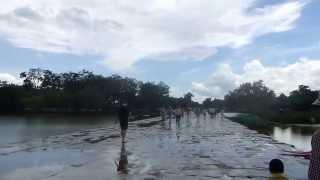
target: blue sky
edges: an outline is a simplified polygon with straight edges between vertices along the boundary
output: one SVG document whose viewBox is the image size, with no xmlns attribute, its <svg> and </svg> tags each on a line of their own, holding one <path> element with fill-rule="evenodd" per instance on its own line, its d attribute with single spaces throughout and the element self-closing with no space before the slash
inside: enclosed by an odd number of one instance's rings
<svg viewBox="0 0 320 180">
<path fill-rule="evenodd" d="M 66 1 L 60 0 L 49 0 L 45 2 L 38 0 L 28 0 L 24 1 L 14 0 L 0 8 L 0 79 L 19 83 L 18 77 L 19 73 L 35 67 L 49 69 L 56 72 L 75 71 L 86 69 L 98 74 L 109 75 L 115 73 L 132 77 L 145 81 L 164 81 L 172 87 L 172 94 L 178 96 L 190 91 L 195 94 L 198 101 L 206 97 L 221 98 L 228 92 L 242 83 L 262 79 L 270 87 L 278 92 L 288 93 L 300 84 L 305 84 L 316 89 L 320 89 L 320 83 L 315 77 L 320 75 L 320 41 L 319 34 L 320 2 L 315 0 L 228 0 L 224 1 L 214 0 L 187 0 L 183 2 L 175 0 L 138 0 L 133 3 L 129 1 L 75 0 Z"/>
</svg>

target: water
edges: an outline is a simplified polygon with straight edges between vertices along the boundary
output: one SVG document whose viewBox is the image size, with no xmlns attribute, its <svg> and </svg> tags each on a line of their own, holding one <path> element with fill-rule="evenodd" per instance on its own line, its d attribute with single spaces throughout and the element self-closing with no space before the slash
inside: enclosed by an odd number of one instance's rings
<svg viewBox="0 0 320 180">
<path fill-rule="evenodd" d="M 271 131 L 267 132 L 265 132 L 265 130 L 262 131 L 262 133 L 267 133 L 274 139 L 280 142 L 292 145 L 298 150 L 301 151 L 311 151 L 311 139 L 314 132 L 320 128 L 320 124 L 287 124 L 289 125 L 274 126 Z M 228 117 L 233 117 L 239 115 L 239 113 L 228 113 Z M 261 129 L 255 129 L 259 131 Z"/>
<path fill-rule="evenodd" d="M 0 146 L 10 143 L 22 142 L 30 140 L 34 138 L 42 138 L 46 137 L 74 132 L 84 129 L 100 127 L 114 126 L 117 117 L 113 116 L 52 116 L 45 115 L 37 116 L 0 116 Z M 319 128 L 320 128 L 320 124 L 316 125 L 312 125 L 292 124 L 293 125 L 281 126 L 274 126 L 270 134 L 275 140 L 295 146 L 299 150 L 307 151 L 311 150 L 311 138 L 313 133 Z"/>
<path fill-rule="evenodd" d="M 116 121 L 116 116 L 66 116 L 48 115 L 44 116 L 39 115 L 37 116 L 0 116 L 0 146 L 10 143 L 14 143 L 28 141 L 35 138 L 42 138 L 69 133 L 85 129 L 99 127 L 104 127 L 114 125 Z"/>
<path fill-rule="evenodd" d="M 179 180 L 198 179 L 269 179 L 268 162 L 273 158 L 280 158 L 284 161 L 286 168 L 286 173 L 290 179 L 306 179 L 308 163 L 305 159 L 280 155 L 285 151 L 293 149 L 289 146 L 281 144 L 267 136 L 256 132 L 236 123 L 232 122 L 220 115 L 216 117 L 197 117 L 192 114 L 188 116 L 184 116 L 179 122 L 173 119 L 167 119 L 163 121 L 159 118 L 153 118 L 129 123 L 127 141 L 124 154 L 122 148 L 118 124 L 114 124 L 111 117 L 97 117 L 95 122 L 93 117 L 74 118 L 69 117 L 53 117 L 56 121 L 42 117 L 35 118 L 34 123 L 28 124 L 24 118 L 17 118 L 16 121 L 11 121 L 11 132 L 7 131 L 7 135 L 12 135 L 20 130 L 29 131 L 35 138 L 22 142 L 0 146 L 0 179 L 8 180 L 12 179 L 17 180 L 29 179 L 38 180 L 42 179 L 55 180 L 80 179 L 78 180 L 97 179 L 175 179 Z M 128 161 L 128 174 L 122 174 L 116 171 L 116 165 L 122 157 L 125 153 Z M 26 139 L 25 135 L 16 135 L 9 142 Z M 68 123 L 58 122 L 59 118 L 63 118 Z M 75 123 L 75 119 L 83 123 Z M 38 138 L 42 136 L 51 136 L 44 138 Z M 16 125 L 21 128 L 12 128 Z"/>
<path fill-rule="evenodd" d="M 311 149 L 311 141 L 312 135 L 319 127 L 320 129 L 320 124 L 313 125 L 293 124 L 292 125 L 284 126 L 277 126 L 273 127 L 271 134 L 272 137 L 280 142 L 286 143 L 292 145 L 294 145 L 296 149 L 304 151 L 310 151 Z"/>
</svg>

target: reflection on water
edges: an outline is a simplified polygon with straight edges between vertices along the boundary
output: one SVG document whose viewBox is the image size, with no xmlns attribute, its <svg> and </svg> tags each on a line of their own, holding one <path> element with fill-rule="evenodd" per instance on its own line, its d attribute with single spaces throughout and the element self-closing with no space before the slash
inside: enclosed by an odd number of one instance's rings
<svg viewBox="0 0 320 180">
<path fill-rule="evenodd" d="M 116 120 L 116 116 L 57 116 L 51 115 L 53 116 L 0 116 L 0 146 L 9 143 L 13 143 L 18 142 L 27 141 L 34 138 L 44 138 L 49 136 L 53 136 L 68 133 L 70 133 L 84 129 L 97 127 L 102 126 L 109 126 L 115 124 Z"/>
<path fill-rule="evenodd" d="M 125 147 L 125 143 L 122 143 L 120 155 L 119 162 L 117 164 L 117 171 L 121 173 L 126 174 L 128 173 L 128 163 L 127 152 Z"/>
<path fill-rule="evenodd" d="M 5 144 L 26 141 L 35 138 L 43 138 L 62 134 L 75 132 L 84 129 L 105 126 L 103 127 L 112 126 L 117 126 L 115 116 L 83 116 L 85 117 L 77 116 L 4 116 L 0 116 L 0 146 Z M 312 135 L 320 126 L 320 124 L 316 125 L 311 125 L 293 124 L 295 125 L 281 126 L 275 126 L 269 134 L 275 139 L 281 142 L 293 145 L 299 150 L 303 150 L 306 151 L 311 150 L 311 139 Z M 175 122 L 175 118 L 169 118 L 169 122 L 168 129 L 172 129 L 171 125 L 175 126 L 177 139 L 181 138 L 180 137 L 181 124 L 179 120 Z M 211 117 L 202 116 L 197 118 L 194 125 L 198 127 L 201 120 L 204 124 L 208 122 L 214 123 L 215 128 L 220 126 L 218 119 L 215 121 L 210 121 Z M 191 115 L 187 115 L 183 124 L 183 126 L 190 127 L 194 124 L 191 123 Z M 207 128 L 206 124 L 203 128 Z"/>
<path fill-rule="evenodd" d="M 271 133 L 271 134 L 274 139 L 284 143 L 290 144 L 295 146 L 298 150 L 309 151 L 311 150 L 311 141 L 312 135 L 320 126 L 318 125 L 305 125 L 295 124 L 290 126 L 282 127 L 274 127 L 272 132 Z"/>
</svg>

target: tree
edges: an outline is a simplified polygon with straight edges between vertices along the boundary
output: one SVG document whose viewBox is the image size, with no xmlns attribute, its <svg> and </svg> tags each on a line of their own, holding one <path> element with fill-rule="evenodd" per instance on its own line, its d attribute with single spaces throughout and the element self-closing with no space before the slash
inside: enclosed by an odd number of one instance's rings
<svg viewBox="0 0 320 180">
<path fill-rule="evenodd" d="M 30 69 L 29 72 L 24 72 L 20 73 L 20 78 L 23 79 L 23 86 L 28 89 L 36 88 L 37 86 L 37 82 L 40 77 L 40 75 L 39 75 L 41 70 L 39 69 Z"/>
<path fill-rule="evenodd" d="M 300 85 L 297 90 L 292 91 L 289 96 L 288 101 L 289 99 L 289 104 L 292 109 L 299 110 L 306 110 L 311 108 L 313 102 L 317 99 L 318 95 L 318 92 L 316 91 L 312 91 L 308 86 Z"/>
<path fill-rule="evenodd" d="M 274 91 L 273 91 L 264 85 L 263 81 L 255 81 L 257 82 L 250 83 L 246 83 L 239 85 L 241 86 L 232 91 L 228 93 L 225 97 L 225 106 L 229 109 L 235 111 L 245 112 L 258 113 L 262 113 L 266 111 L 270 110 L 275 101 L 275 96 L 276 98 Z"/>
<path fill-rule="evenodd" d="M 212 102 L 211 98 L 206 98 L 202 103 L 202 104 L 204 108 L 208 108 L 212 107 Z"/>
<path fill-rule="evenodd" d="M 184 97 L 184 106 L 187 107 L 191 107 L 192 105 L 192 101 L 193 103 L 192 98 L 193 97 L 195 96 L 191 93 L 189 92 L 185 94 Z"/>
<path fill-rule="evenodd" d="M 140 90 L 139 92 L 137 106 L 139 107 L 147 105 L 149 108 L 150 109 L 156 109 L 167 105 L 168 104 L 169 92 L 169 86 L 162 82 L 161 82 L 157 84 L 152 82 L 148 82 L 146 83 L 142 83 L 140 86 Z"/>
<path fill-rule="evenodd" d="M 207 98 L 202 102 L 202 106 L 205 108 L 214 108 L 219 110 L 223 109 L 224 104 L 224 100 L 218 99 L 216 99 L 212 100 L 211 98 Z"/>
<path fill-rule="evenodd" d="M 0 88 L 3 87 L 4 87 L 9 85 L 7 81 L 1 81 L 0 79 Z"/>
<path fill-rule="evenodd" d="M 288 98 L 285 94 L 281 93 L 276 99 L 275 106 L 275 108 L 278 112 L 278 110 L 282 111 L 289 108 L 289 102 Z"/>
<path fill-rule="evenodd" d="M 1 82 L 0 83 L 0 114 L 17 113 L 22 112 L 23 110 L 23 104 L 21 100 L 24 94 L 21 87 L 17 86 L 18 85 L 9 84 L 3 81 Z"/>
</svg>

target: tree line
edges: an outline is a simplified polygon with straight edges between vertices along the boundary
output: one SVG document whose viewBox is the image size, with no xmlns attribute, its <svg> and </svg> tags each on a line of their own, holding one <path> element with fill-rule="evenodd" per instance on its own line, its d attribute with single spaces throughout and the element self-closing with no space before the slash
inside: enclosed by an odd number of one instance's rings
<svg viewBox="0 0 320 180">
<path fill-rule="evenodd" d="M 177 98 L 169 96 L 170 87 L 163 82 L 143 82 L 132 78 L 124 77 L 118 75 L 104 76 L 95 74 L 89 71 L 84 70 L 77 72 L 55 73 L 49 70 L 36 68 L 20 74 L 20 78 L 24 81 L 22 85 L 11 84 L 0 80 L 0 114 L 31 112 L 98 112 L 109 112 L 115 109 L 118 104 L 125 102 L 132 108 L 149 112 L 157 111 L 160 107 L 169 106 L 175 107 L 182 106 L 187 106 L 192 101 L 188 92 L 185 97 Z"/>
<path fill-rule="evenodd" d="M 13 84 L 4 81 L 0 81 L 0 114 L 10 114 L 28 112 L 111 112 L 115 110 L 120 103 L 124 102 L 136 111 L 143 113 L 158 112 L 160 107 L 180 107 L 184 108 L 191 107 L 214 108 L 219 110 L 223 109 L 227 111 L 250 113 L 276 121 L 301 122 L 311 122 L 320 120 L 320 114 L 317 108 L 311 104 L 318 98 L 318 91 L 310 89 L 308 86 L 302 85 L 288 95 L 282 94 L 278 95 L 261 81 L 241 84 L 239 87 L 227 93 L 223 99 L 215 99 L 207 98 L 200 104 L 192 100 L 193 94 L 189 92 L 182 97 L 173 97 L 169 95 L 170 87 L 163 82 L 143 82 L 133 78 L 123 77 L 118 75 L 104 76 L 95 74 L 89 71 L 84 70 L 77 72 L 56 73 L 49 70 L 36 68 L 20 74 L 20 78 L 24 81 L 21 85 Z"/>
<path fill-rule="evenodd" d="M 304 85 L 300 85 L 297 89 L 290 92 L 288 96 L 282 93 L 278 95 L 271 89 L 269 88 L 260 80 L 255 82 L 242 84 L 237 88 L 229 92 L 224 98 L 224 100 L 220 100 L 210 101 L 210 99 L 206 99 L 202 104 L 211 104 L 213 106 L 226 109 L 227 111 L 249 113 L 254 114 L 269 120 L 280 122 L 284 122 L 311 123 L 320 122 L 320 113 L 317 106 L 315 106 L 312 104 L 318 97 L 318 91 L 310 89 L 310 87 Z"/>
</svg>

